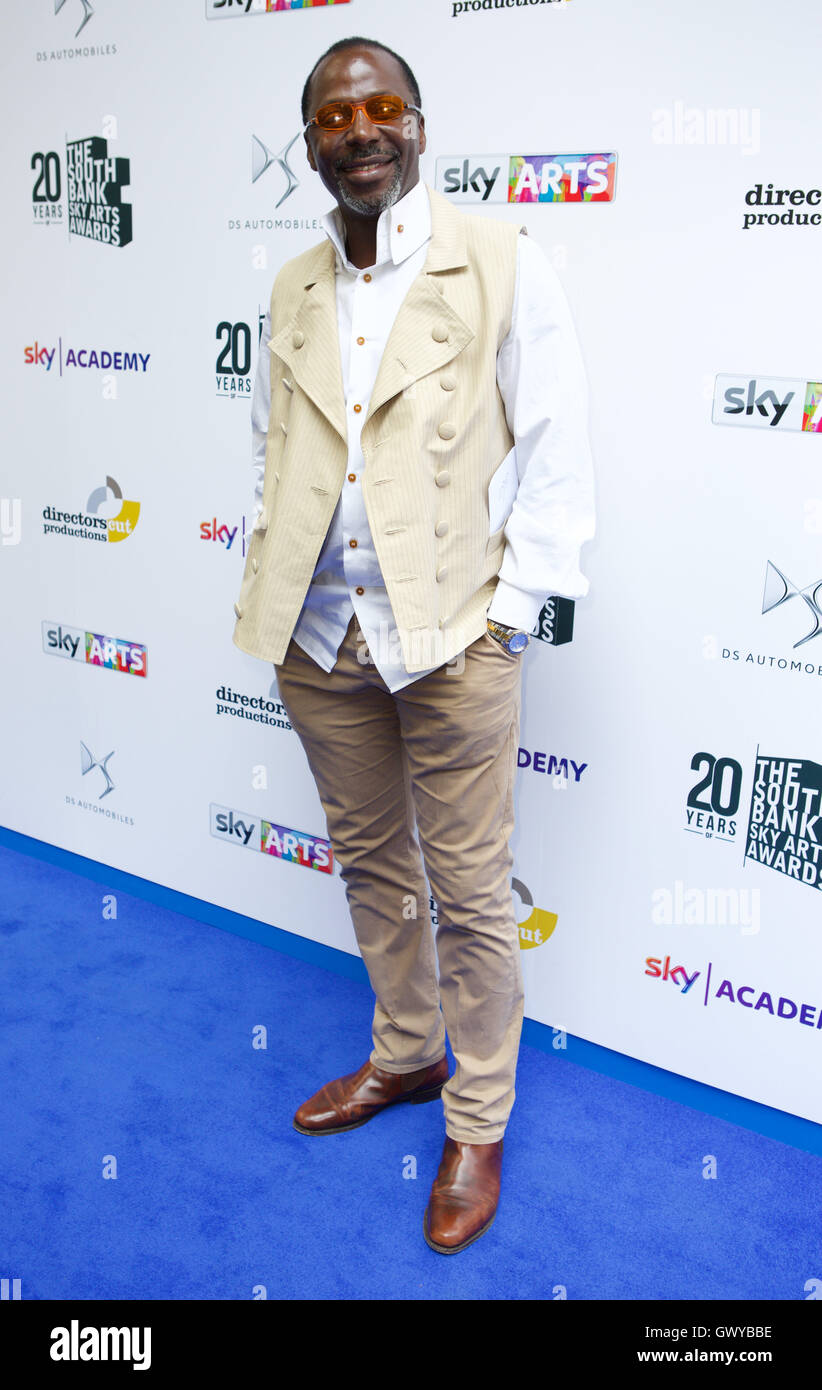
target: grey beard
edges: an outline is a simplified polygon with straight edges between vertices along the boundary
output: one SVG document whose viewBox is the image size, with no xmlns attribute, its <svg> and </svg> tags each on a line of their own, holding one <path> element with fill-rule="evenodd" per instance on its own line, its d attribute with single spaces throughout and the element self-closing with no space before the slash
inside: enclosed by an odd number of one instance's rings
<svg viewBox="0 0 822 1390">
<path fill-rule="evenodd" d="M 379 195 L 371 198 L 358 196 L 350 193 L 342 184 L 338 184 L 338 192 L 341 200 L 348 209 L 358 214 L 368 216 L 378 216 L 397 201 L 400 193 L 401 183 L 401 172 L 398 163 L 395 167 L 394 175 L 388 187 Z"/>
</svg>

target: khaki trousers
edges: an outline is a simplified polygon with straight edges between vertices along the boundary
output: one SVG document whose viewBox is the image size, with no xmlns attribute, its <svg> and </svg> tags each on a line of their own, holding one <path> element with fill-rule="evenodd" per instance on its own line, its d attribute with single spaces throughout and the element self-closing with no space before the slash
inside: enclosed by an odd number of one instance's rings
<svg viewBox="0 0 822 1390">
<path fill-rule="evenodd" d="M 491 1143 L 502 1138 L 515 1097 L 514 1080 L 524 1008 L 519 938 L 511 894 L 513 794 L 519 731 L 522 657 L 511 655 L 486 633 L 465 650 L 464 656 L 391 694 L 374 665 L 357 659 L 366 651 L 356 618 L 352 618 L 333 670 L 327 673 L 292 640 L 277 673 L 280 696 L 306 753 L 326 815 L 329 837 L 341 868 L 356 937 L 375 995 L 372 1064 L 389 1073 L 406 1073 L 428 1066 L 444 1056 L 446 1027 L 457 1067 L 442 1092 L 446 1134 L 458 1142 Z M 437 948 L 439 984 L 423 865 L 438 906 Z"/>
</svg>

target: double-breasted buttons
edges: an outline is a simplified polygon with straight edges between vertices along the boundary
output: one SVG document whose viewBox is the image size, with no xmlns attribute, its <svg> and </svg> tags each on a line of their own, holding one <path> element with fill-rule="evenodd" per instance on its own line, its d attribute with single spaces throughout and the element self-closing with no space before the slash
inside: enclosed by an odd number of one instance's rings
<svg viewBox="0 0 822 1390">
<path fill-rule="evenodd" d="M 292 336 L 292 344 L 295 349 L 299 349 L 304 345 L 305 337 L 301 330 L 296 330 Z"/>
<path fill-rule="evenodd" d="M 448 570 L 447 566 L 443 565 L 438 568 L 436 572 L 436 581 L 439 583 L 443 581 L 447 576 Z"/>
<path fill-rule="evenodd" d="M 438 428 L 438 434 L 441 439 L 445 440 L 449 440 L 455 437 L 457 431 L 455 425 L 448 421 L 443 421 Z"/>
<path fill-rule="evenodd" d="M 263 508 L 260 513 L 254 525 L 253 530 L 260 532 L 265 532 L 268 525 L 268 518 L 265 508 Z"/>
<path fill-rule="evenodd" d="M 438 487 L 443 488 L 449 485 L 451 478 L 450 470 L 444 469 L 438 472 L 435 477 L 435 482 Z"/>
<path fill-rule="evenodd" d="M 440 321 L 435 324 L 432 329 L 432 336 L 435 341 L 441 343 L 448 340 L 449 332 L 448 325 L 444 322 Z"/>
<path fill-rule="evenodd" d="M 293 393 L 294 388 L 293 383 L 288 380 L 288 379 L 284 377 L 281 379 L 282 383 L 288 391 Z"/>
<path fill-rule="evenodd" d="M 253 556 L 252 561 L 252 569 L 254 573 L 257 573 L 259 566 L 257 558 Z"/>
<path fill-rule="evenodd" d="M 237 618 L 242 620 L 243 612 L 239 606 L 235 601 L 234 606 L 234 610 Z"/>
<path fill-rule="evenodd" d="M 287 426 L 286 426 L 285 422 L 281 421 L 280 423 L 280 427 L 284 435 L 287 436 L 288 432 Z"/>
<path fill-rule="evenodd" d="M 448 373 L 444 373 L 440 379 L 440 384 L 442 389 L 449 392 L 455 389 L 457 383 L 455 375 Z"/>
<path fill-rule="evenodd" d="M 448 533 L 449 525 L 447 521 L 439 521 L 435 527 L 435 534 L 438 538 L 442 538 Z"/>
</svg>

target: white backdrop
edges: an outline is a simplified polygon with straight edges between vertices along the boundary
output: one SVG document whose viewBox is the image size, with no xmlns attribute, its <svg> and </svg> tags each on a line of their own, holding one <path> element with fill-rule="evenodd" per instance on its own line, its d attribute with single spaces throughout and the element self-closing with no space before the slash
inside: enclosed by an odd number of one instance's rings
<svg viewBox="0 0 822 1390">
<path fill-rule="evenodd" d="M 819 1122 L 822 1025 L 822 738 L 818 714 L 822 652 L 822 486 L 817 378 L 822 374 L 813 304 L 820 230 L 815 6 L 808 0 L 723 0 L 698 8 L 652 0 L 458 5 L 452 0 L 359 0 L 271 14 L 213 0 L 31 0 L 6 16 L 3 83 L 4 445 L 0 478 L 3 770 L 0 821 L 9 827 L 345 951 L 357 951 L 340 878 L 256 850 L 263 820 L 305 839 L 325 836 L 324 817 L 299 743 L 277 705 L 272 667 L 240 654 L 231 642 L 252 493 L 249 408 L 260 321 L 277 267 L 322 236 L 315 223 L 330 199 L 304 159 L 298 103 L 305 75 L 328 43 L 351 33 L 380 39 L 406 56 L 421 83 L 429 143 L 422 176 L 444 190 L 450 168 L 500 168 L 492 196 L 467 210 L 526 224 L 558 270 L 573 308 L 590 379 L 600 532 L 582 555 L 592 594 L 576 608 L 572 642 L 533 641 L 527 653 L 514 867 L 529 1017 L 641 1059 Z M 588 156 L 614 157 L 613 197 L 597 201 L 502 202 L 510 170 Z"/>
</svg>

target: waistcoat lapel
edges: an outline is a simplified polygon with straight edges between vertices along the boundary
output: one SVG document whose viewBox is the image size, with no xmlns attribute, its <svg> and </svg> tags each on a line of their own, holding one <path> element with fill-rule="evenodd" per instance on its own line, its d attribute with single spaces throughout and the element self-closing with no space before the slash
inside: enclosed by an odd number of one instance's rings
<svg viewBox="0 0 822 1390">
<path fill-rule="evenodd" d="M 296 382 L 331 424 L 343 440 L 348 442 L 340 356 L 335 283 L 335 252 L 330 240 L 316 247 L 316 256 L 307 268 L 303 294 L 295 313 L 286 325 L 269 340 L 268 346 L 273 353 L 287 364 Z"/>
<path fill-rule="evenodd" d="M 421 273 L 413 283 L 401 306 L 388 338 L 370 401 L 366 423 L 383 404 L 432 371 L 442 367 L 458 355 L 476 334 L 445 298 L 447 275 L 438 281 L 439 273 L 456 271 L 467 265 L 465 237 L 460 215 L 444 197 L 428 186 L 432 224 L 432 234 L 426 261 Z"/>
</svg>

